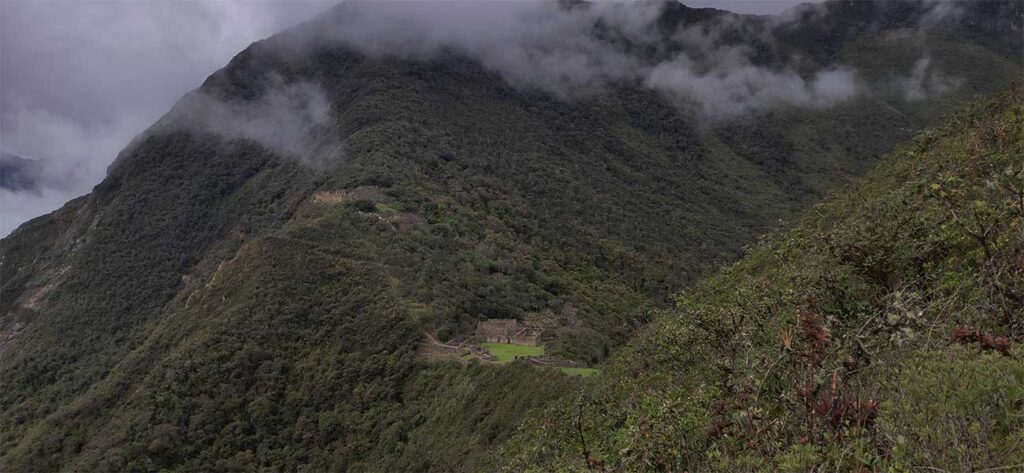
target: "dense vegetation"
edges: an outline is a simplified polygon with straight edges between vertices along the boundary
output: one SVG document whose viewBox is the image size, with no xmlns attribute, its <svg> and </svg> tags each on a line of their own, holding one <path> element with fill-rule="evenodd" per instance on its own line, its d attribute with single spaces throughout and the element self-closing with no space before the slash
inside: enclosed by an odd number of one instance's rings
<svg viewBox="0 0 1024 473">
<path fill-rule="evenodd" d="M 237 105 L 259 100 L 275 83 L 314 83 L 330 104 L 330 134 L 345 142 L 314 166 L 248 140 L 161 125 L 128 147 L 94 192 L 24 226 L 0 242 L 0 374 L 0 465 L 6 471 L 324 471 L 452 471 L 495 466 L 494 452 L 529 410 L 575 392 L 579 379 L 517 363 L 494 366 L 425 363 L 414 356 L 425 330 L 446 338 L 468 334 L 481 317 L 542 317 L 567 320 L 546 352 L 595 365 L 671 302 L 671 295 L 740 255 L 742 247 L 832 188 L 868 170 L 882 151 L 973 95 L 1000 90 L 1020 69 L 1019 51 L 988 36 L 970 37 L 953 28 L 904 42 L 880 41 L 855 33 L 840 35 L 829 54 L 818 54 L 819 33 L 789 39 L 784 54 L 805 53 L 824 67 L 837 58 L 866 69 L 874 63 L 905 74 L 925 50 L 963 82 L 954 91 L 915 102 L 881 92 L 824 110 L 781 109 L 724 122 L 704 123 L 650 90 L 622 87 L 571 102 L 511 87 L 495 74 L 454 53 L 427 60 L 374 59 L 337 46 L 297 51 L 281 47 L 281 36 L 253 45 L 205 82 L 202 92 Z M 365 198 L 332 204 L 317 203 L 316 193 L 371 188 Z M 675 7 L 666 10 L 665 25 L 719 15 Z M 877 12 L 836 26 L 854 29 L 877 20 Z M 653 349 L 651 364 L 674 354 Z M 642 354 L 631 347 L 621 360 Z"/>
<path fill-rule="evenodd" d="M 1024 466 L 1024 213 L 1024 89 L 1018 88 L 990 102 L 981 103 L 899 147 L 854 189 L 812 208 L 794 229 L 764 239 L 739 262 L 683 294 L 676 304 L 608 363 L 601 379 L 574 398 L 533 418 L 507 448 L 510 471 L 806 471 L 810 469 L 832 471 L 991 471 Z"/>
</svg>

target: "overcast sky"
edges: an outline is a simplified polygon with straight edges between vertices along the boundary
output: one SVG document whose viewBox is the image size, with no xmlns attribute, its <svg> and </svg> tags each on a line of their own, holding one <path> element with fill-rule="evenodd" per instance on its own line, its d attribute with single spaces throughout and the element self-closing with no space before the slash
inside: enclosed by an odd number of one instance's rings
<svg viewBox="0 0 1024 473">
<path fill-rule="evenodd" d="M 0 149 L 45 163 L 46 181 L 38 193 L 0 191 L 0 236 L 6 235 L 26 220 L 53 210 L 72 198 L 86 193 L 103 178 L 106 167 L 116 156 L 117 152 L 170 108 L 179 97 L 191 90 L 248 44 L 316 15 L 338 1 L 295 0 L 0 0 Z M 772 14 L 802 2 L 795 0 L 684 0 L 690 6 L 710 6 L 743 13 Z"/>
</svg>

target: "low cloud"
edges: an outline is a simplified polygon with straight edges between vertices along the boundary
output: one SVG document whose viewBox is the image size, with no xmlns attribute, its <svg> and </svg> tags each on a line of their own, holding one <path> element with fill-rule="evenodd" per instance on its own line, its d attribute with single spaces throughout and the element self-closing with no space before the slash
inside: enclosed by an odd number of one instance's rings
<svg viewBox="0 0 1024 473">
<path fill-rule="evenodd" d="M 855 73 L 846 67 L 823 70 L 806 79 L 791 70 L 776 71 L 754 66 L 744 56 L 736 54 L 729 62 L 716 64 L 707 72 L 699 72 L 690 59 L 684 56 L 658 65 L 652 70 L 645 83 L 649 87 L 672 94 L 680 99 L 696 103 L 705 116 L 715 119 L 726 118 L 750 112 L 762 111 L 780 105 L 791 105 L 812 108 L 821 108 L 831 106 L 853 96 L 857 90 Z"/>
<path fill-rule="evenodd" d="M 605 2 L 571 6 L 552 2 L 384 2 L 348 1 L 323 16 L 311 41 L 336 42 L 370 56 L 425 60 L 447 52 L 467 56 L 518 89 L 541 91 L 566 101 L 602 92 L 612 86 L 640 86 L 659 91 L 680 104 L 692 104 L 706 119 L 719 120 L 781 106 L 820 108 L 832 106 L 871 89 L 853 67 L 839 63 L 809 67 L 804 58 L 776 54 L 770 64 L 758 60 L 756 54 L 778 50 L 780 40 L 775 33 L 822 21 L 834 4 L 803 4 L 775 18 L 752 17 L 724 14 L 689 27 L 685 21 L 676 31 L 664 31 L 659 21 L 666 6 L 664 2 L 621 3 Z M 906 97 L 911 100 L 948 90 L 956 83 L 951 79 L 938 80 L 915 73 L 896 85 L 907 90 Z M 917 27 L 958 16 L 959 6 L 939 0 L 921 0 Z M 758 51 L 748 41 L 757 41 Z M 882 1 L 878 8 L 889 8 Z"/>
<path fill-rule="evenodd" d="M 78 195 L 70 194 L 60 189 L 44 188 L 31 191 L 16 191 L 0 188 L 0 202 L 4 208 L 0 215 L 0 231 L 5 237 L 21 225 L 31 219 L 55 210 Z"/>
<path fill-rule="evenodd" d="M 148 128 L 178 100 L 247 45 L 329 8 L 336 1 L 260 1 L 238 0 L 184 2 L 117 0 L 98 2 L 19 0 L 0 1 L 0 85 L 0 151 L 40 161 L 42 187 L 32 192 L 0 192 L 0 236 L 5 236 L 27 219 L 51 211 L 72 198 L 88 193 L 105 175 L 107 167 L 134 137 Z"/>
<path fill-rule="evenodd" d="M 715 120 L 787 105 L 821 108 L 833 105 L 867 90 L 856 69 L 840 63 L 823 66 L 778 54 L 776 28 L 822 20 L 830 5 L 799 6 L 775 18 L 726 15 L 669 32 L 659 20 L 665 4 L 659 1 L 627 3 L 601 1 L 589 4 L 549 1 L 348 1 L 327 11 L 317 22 L 284 35 L 303 42 L 320 41 L 345 45 L 371 56 L 426 60 L 448 52 L 471 58 L 518 89 L 547 93 L 561 100 L 574 100 L 621 86 L 648 87 Z M 0 136 L 5 151 L 45 162 L 54 198 L 36 206 L 6 196 L 0 204 L 7 215 L 32 215 L 88 190 L 100 180 L 120 149 L 162 115 L 174 102 L 248 44 L 329 7 L 331 3 L 267 1 L 173 2 L 34 2 L 17 0 L 4 2 L 0 38 L 4 64 L 0 94 Z M 177 117 L 222 135 L 256 140 L 269 148 L 316 165 L 341 148 L 323 132 L 330 122 L 327 102 L 314 84 L 282 84 L 254 103 L 221 102 L 196 91 L 179 101 Z M 893 82 L 909 101 L 955 88 L 957 79 L 938 75 L 930 58 L 922 58 L 907 76 Z M 956 19 L 961 13 L 960 4 L 937 0 L 920 0 L 924 8 L 918 27 Z M 0 234 L 7 234 L 14 224 L 3 223 Z M 762 2 L 750 11 L 768 13 Z M 776 59 L 764 61 L 765 50 Z M 700 0 L 706 6 L 716 6 L 711 0 Z"/>
<path fill-rule="evenodd" d="M 116 154 L 139 130 L 138 120 L 151 119 L 137 114 L 128 114 L 97 123 L 84 123 L 63 115 L 52 113 L 43 108 L 8 101 L 4 104 L 2 138 L 3 151 L 33 161 L 33 180 L 31 188 L 19 190 L 0 189 L 0 236 L 5 236 L 25 221 L 58 208 L 64 203 L 87 192 L 105 176 L 107 166 Z"/>
<path fill-rule="evenodd" d="M 930 54 L 926 54 L 914 64 L 908 76 L 896 78 L 893 83 L 896 89 L 900 91 L 904 100 L 910 102 L 917 102 L 932 96 L 942 95 L 960 86 L 962 81 L 955 78 L 944 76 L 933 67 Z"/>
<path fill-rule="evenodd" d="M 538 89 L 562 98 L 571 98 L 596 92 L 612 82 L 633 79 L 642 64 L 591 34 L 597 19 L 612 20 L 621 31 L 635 31 L 648 26 L 658 10 L 647 4 L 611 4 L 585 8 L 568 9 L 552 1 L 506 2 L 381 2 L 347 1 L 324 16 L 313 41 L 339 42 L 372 57 L 390 57 L 425 60 L 447 51 L 467 56 L 500 75 L 515 87 Z"/>
<path fill-rule="evenodd" d="M 396 57 L 406 59 L 428 59 L 446 51 L 467 56 L 518 88 L 541 91 L 565 100 L 598 93 L 613 85 L 638 85 L 697 102 L 708 117 L 725 117 L 782 104 L 822 107 L 850 97 L 854 91 L 853 71 L 837 66 L 804 78 L 785 65 L 771 69 L 753 64 L 750 51 L 745 45 L 725 46 L 720 37 L 733 32 L 744 19 L 730 14 L 699 27 L 664 34 L 657 24 L 665 6 L 662 2 L 626 3 L 599 2 L 570 8 L 555 2 L 372 2 L 348 1 L 325 15 L 313 41 L 338 42 L 373 57 Z M 674 40 L 683 51 L 665 57 L 664 45 Z"/>
<path fill-rule="evenodd" d="M 342 147 L 332 126 L 330 103 L 319 86 L 309 82 L 286 83 L 281 77 L 271 76 L 263 87 L 266 92 L 258 98 L 250 100 L 224 100 L 214 97 L 200 89 L 186 95 L 148 132 L 157 133 L 172 130 L 192 130 L 217 134 L 226 139 L 245 139 L 254 141 L 282 156 L 299 160 L 309 165 L 321 167 L 339 159 Z"/>
<path fill-rule="evenodd" d="M 921 24 L 925 26 L 933 26 L 960 19 L 964 15 L 963 0 L 924 0 L 924 5 L 927 10 L 921 20 Z"/>
</svg>

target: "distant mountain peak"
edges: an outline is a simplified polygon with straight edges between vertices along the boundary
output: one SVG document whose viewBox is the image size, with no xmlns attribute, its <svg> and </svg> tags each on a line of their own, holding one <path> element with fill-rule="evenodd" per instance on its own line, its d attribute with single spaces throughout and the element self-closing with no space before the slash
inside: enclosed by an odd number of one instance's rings
<svg viewBox="0 0 1024 473">
<path fill-rule="evenodd" d="M 42 165 L 41 161 L 26 158 L 7 152 L 0 152 L 0 189 L 16 192 L 37 190 L 41 183 Z"/>
</svg>

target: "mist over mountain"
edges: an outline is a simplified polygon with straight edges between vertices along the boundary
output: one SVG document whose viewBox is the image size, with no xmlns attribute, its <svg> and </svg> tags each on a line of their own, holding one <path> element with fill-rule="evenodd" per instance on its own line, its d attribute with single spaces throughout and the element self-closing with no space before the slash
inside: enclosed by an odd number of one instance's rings
<svg viewBox="0 0 1024 473">
<path fill-rule="evenodd" d="M 23 158 L 9 153 L 4 152 L 0 154 L 0 188 L 13 192 L 33 190 L 39 185 L 40 164 L 36 161 Z"/>
<path fill-rule="evenodd" d="M 46 174 L 66 184 L 42 193 L 4 195 L 4 215 L 0 217 L 0 234 L 5 236 L 27 220 L 53 211 L 65 202 L 87 193 L 105 177 L 107 167 L 128 143 L 157 120 L 177 100 L 251 42 L 312 17 L 335 3 L 316 0 L 288 1 L 257 1 L 177 2 L 118 0 L 99 2 L 12 0 L 0 4 L 0 52 L 4 67 L 0 69 L 0 138 L 4 151 L 47 162 Z"/>
<path fill-rule="evenodd" d="M 0 231 L 15 229 L 29 219 L 52 208 L 63 204 L 76 186 L 75 180 L 81 177 L 76 167 L 40 159 L 31 159 L 7 152 L 0 151 L 0 216 Z"/>
<path fill-rule="evenodd" d="M 370 57 L 426 61 L 448 53 L 463 56 L 492 71 L 518 90 L 543 93 L 565 101 L 603 93 L 614 87 L 646 87 L 665 94 L 670 100 L 698 105 L 707 118 L 724 118 L 777 106 L 825 107 L 884 88 L 901 92 L 911 101 L 930 93 L 940 94 L 956 86 L 956 77 L 943 77 L 941 67 L 933 64 L 922 35 L 929 27 L 957 30 L 974 21 L 977 9 L 964 2 L 921 1 L 911 2 L 854 2 L 855 8 L 844 8 L 840 2 L 802 5 L 775 17 L 744 16 L 714 9 L 691 9 L 677 3 L 641 2 L 630 4 L 610 2 L 563 4 L 552 2 L 346 2 L 269 43 L 284 55 L 299 55 L 314 48 L 344 45 Z M 884 83 L 845 59 L 808 43 L 805 35 L 850 35 L 868 32 L 901 36 L 890 41 L 915 44 L 919 58 L 909 70 L 894 70 Z M 1020 48 L 1020 40 L 1014 40 L 1014 5 L 1006 4 L 992 14 L 1006 15 L 995 34 L 1009 52 Z M 843 31 L 847 25 L 836 25 L 829 31 L 816 31 L 826 19 L 848 16 L 855 20 L 854 31 Z"/>
<path fill-rule="evenodd" d="M 0 366 L 6 388 L 0 392 L 0 463 L 5 471 L 444 471 L 646 469 L 700 465 L 703 451 L 638 447 L 648 414 L 631 400 L 679 400 L 671 382 L 687 339 L 674 343 L 677 295 L 741 258 L 760 236 L 795 221 L 811 206 L 870 172 L 886 152 L 974 100 L 1004 92 L 1022 75 L 1022 6 L 1016 1 L 841 1 L 798 6 L 775 16 L 744 15 L 668 2 L 347 2 L 243 50 L 126 145 L 93 191 L 22 225 L 0 242 Z M 942 136 L 975 136 L 977 151 L 949 151 L 1007 164 L 1016 109 L 1004 100 L 976 136 L 966 124 Z M 508 319 L 540 333 L 530 354 L 507 363 L 484 345 L 478 323 Z M 874 246 L 843 245 L 844 263 L 879 280 L 846 280 L 852 293 L 904 274 L 871 256 Z M 1015 287 L 996 277 L 976 291 L 1006 290 L 977 304 L 982 313 L 997 300 L 1014 305 Z M 669 417 L 705 434 L 715 411 L 694 397 L 693 418 Z M 612 382 L 605 408 L 612 426 L 573 402 L 602 392 Z M 860 321 L 874 305 L 837 294 L 838 311 Z M 1016 342 L 1020 334 L 979 315 L 963 320 Z M 666 350 L 665 365 L 646 367 L 632 355 L 650 347 Z M 969 259 L 947 277 L 973 281 L 984 272 Z M 684 323 L 679 330 L 715 329 L 729 314 L 725 314 Z M 585 436 L 588 445 L 542 433 L 545 424 Z M 932 242 L 953 258 L 982 249 Z M 924 251 L 900 258 L 939 264 L 942 256 Z M 796 427 L 775 437 L 788 446 L 800 444 Z M 986 251 L 1014 253 L 995 239 Z M 635 368 L 639 384 L 618 388 Z M 701 364 L 694 378 L 709 377 L 714 368 Z M 724 445 L 704 435 L 700 448 Z M 599 373 L 595 382 L 566 374 Z M 731 443 L 717 450 L 741 458 Z M 797 426 L 791 409 L 779 421 Z"/>
</svg>

